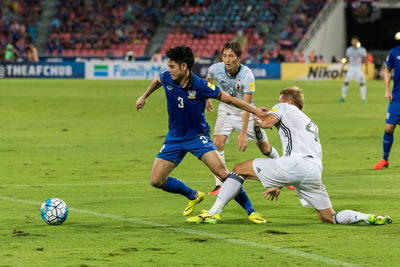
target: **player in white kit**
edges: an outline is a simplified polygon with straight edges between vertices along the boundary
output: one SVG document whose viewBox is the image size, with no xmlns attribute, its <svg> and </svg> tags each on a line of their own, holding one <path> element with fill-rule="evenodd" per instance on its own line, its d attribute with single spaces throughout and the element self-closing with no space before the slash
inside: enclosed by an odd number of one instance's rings
<svg viewBox="0 0 400 267">
<path fill-rule="evenodd" d="M 257 158 L 236 165 L 222 186 L 215 203 L 209 211 L 203 211 L 200 215 L 186 219 L 192 223 L 218 223 L 221 219 L 220 215 L 224 207 L 240 189 L 245 179 L 259 180 L 266 189 L 264 196 L 271 200 L 277 199 L 283 186 L 291 185 L 295 187 L 299 200 L 303 206 L 313 206 L 320 218 L 324 222 L 340 224 L 349 224 L 363 221 L 369 224 L 388 224 L 392 222 L 390 216 L 380 216 L 349 210 L 345 210 L 335 213 L 332 207 L 329 197 L 321 180 L 322 164 L 322 153 L 317 126 L 302 110 L 304 103 L 304 97 L 302 91 L 295 86 L 281 90 L 280 94 L 279 103 L 267 111 L 265 116 L 256 119 L 258 124 L 264 128 L 270 128 L 274 126 L 278 129 L 285 155 L 279 158 Z"/>
<path fill-rule="evenodd" d="M 248 139 L 255 141 L 261 152 L 266 156 L 274 158 L 279 156 L 278 152 L 269 144 L 267 136 L 264 130 L 257 125 L 254 120 L 254 115 L 228 104 L 220 102 L 218 108 L 218 114 L 213 134 L 214 138 L 214 143 L 217 148 L 220 155 L 225 163 L 224 147 L 234 130 L 241 132 L 237 139 L 237 143 L 239 150 L 243 152 L 247 147 L 248 143 Z M 253 95 L 255 91 L 255 79 L 253 73 L 247 66 L 240 64 L 240 59 L 242 52 L 240 43 L 232 41 L 226 43 L 222 50 L 222 56 L 223 62 L 216 63 L 209 67 L 206 80 L 212 83 L 215 79 L 218 83 L 218 85 L 225 93 L 245 101 L 255 106 L 253 99 Z M 215 176 L 216 186 L 209 194 L 218 194 L 222 182 Z M 210 99 L 207 104 L 207 110 L 214 111 Z"/>
<path fill-rule="evenodd" d="M 346 62 L 348 62 L 348 69 L 342 89 L 342 96 L 339 100 L 339 102 L 344 102 L 347 94 L 349 83 L 352 81 L 353 77 L 360 86 L 361 99 L 363 103 L 367 103 L 366 97 L 367 91 L 365 84 L 365 80 L 362 69 L 362 64 L 364 61 L 365 67 L 365 74 L 368 75 L 368 61 L 367 52 L 365 48 L 361 46 L 359 40 L 358 36 L 353 36 L 351 40 L 351 46 L 347 48 L 346 53 Z"/>
</svg>

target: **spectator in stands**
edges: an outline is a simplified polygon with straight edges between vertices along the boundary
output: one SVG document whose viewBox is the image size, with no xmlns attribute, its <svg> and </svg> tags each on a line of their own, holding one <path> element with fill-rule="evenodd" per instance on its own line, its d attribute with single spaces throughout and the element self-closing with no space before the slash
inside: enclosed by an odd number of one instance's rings
<svg viewBox="0 0 400 267">
<path fill-rule="evenodd" d="M 304 55 L 303 53 L 300 53 L 297 58 L 297 62 L 300 63 L 304 63 L 305 62 Z"/>
<path fill-rule="evenodd" d="M 154 56 L 151 57 L 151 61 L 156 62 L 162 62 L 162 55 L 160 51 L 160 49 L 158 49 L 156 53 L 152 55 Z"/>
<path fill-rule="evenodd" d="M 316 58 L 315 52 L 313 51 L 311 51 L 308 56 L 308 59 L 310 63 L 316 63 L 317 59 Z"/>
<path fill-rule="evenodd" d="M 5 54 L 5 61 L 15 61 L 17 54 L 16 50 L 13 44 L 14 43 L 9 42 L 6 47 Z"/>
<path fill-rule="evenodd" d="M 244 33 L 243 30 L 239 30 L 234 38 L 234 41 L 238 42 L 241 46 L 243 48 L 245 48 L 246 47 L 248 42 L 247 38 Z"/>
<path fill-rule="evenodd" d="M 368 62 L 369 64 L 373 64 L 374 62 L 372 53 L 369 53 L 367 54 L 368 58 Z"/>
<path fill-rule="evenodd" d="M 128 51 L 126 55 L 124 60 L 127 62 L 133 62 L 135 61 L 135 57 L 133 51 Z"/>
<path fill-rule="evenodd" d="M 283 50 L 280 50 L 277 56 L 276 61 L 279 63 L 285 62 L 285 57 L 283 53 L 284 53 Z"/>
<path fill-rule="evenodd" d="M 323 56 L 324 55 L 320 55 L 317 60 L 317 63 L 325 63 Z"/>
<path fill-rule="evenodd" d="M 265 64 L 269 64 L 270 62 L 270 56 L 268 51 L 266 50 L 265 49 L 262 53 L 261 59 L 261 63 Z"/>
<path fill-rule="evenodd" d="M 39 59 L 37 49 L 34 45 L 31 37 L 27 37 L 25 40 L 26 45 L 24 51 L 25 57 L 28 62 L 39 62 Z"/>
<path fill-rule="evenodd" d="M 337 56 L 333 55 L 331 61 L 331 63 L 339 63 L 339 58 L 338 60 Z"/>
</svg>

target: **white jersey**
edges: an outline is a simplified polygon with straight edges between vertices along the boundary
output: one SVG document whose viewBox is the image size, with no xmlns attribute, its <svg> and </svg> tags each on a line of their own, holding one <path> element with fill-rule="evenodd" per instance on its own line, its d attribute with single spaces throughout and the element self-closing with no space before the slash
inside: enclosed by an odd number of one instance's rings
<svg viewBox="0 0 400 267">
<path fill-rule="evenodd" d="M 367 52 L 365 48 L 363 47 L 355 48 L 352 46 L 351 46 L 347 48 L 346 53 L 346 57 L 350 58 L 349 59 L 349 68 L 356 68 L 361 69 L 362 63 L 362 59 L 367 56 Z"/>
<path fill-rule="evenodd" d="M 322 167 L 322 149 L 319 141 L 318 128 L 316 124 L 296 106 L 286 103 L 279 103 L 267 112 L 276 116 L 280 120 L 276 125 L 281 139 L 282 147 L 282 152 L 284 156 L 301 155 L 312 157 L 319 162 L 321 169 Z"/>
<path fill-rule="evenodd" d="M 239 71 L 235 77 L 230 77 L 226 72 L 224 61 L 218 63 L 212 64 L 208 70 L 207 77 L 215 80 L 218 82 L 218 86 L 226 93 L 232 96 L 242 100 L 245 94 L 253 94 L 255 91 L 255 80 L 254 76 L 252 72 L 248 67 L 241 64 Z M 233 115 L 242 115 L 243 111 L 235 106 L 220 102 L 219 105 L 219 112 L 221 112 Z M 255 106 L 254 100 L 251 105 Z"/>
</svg>

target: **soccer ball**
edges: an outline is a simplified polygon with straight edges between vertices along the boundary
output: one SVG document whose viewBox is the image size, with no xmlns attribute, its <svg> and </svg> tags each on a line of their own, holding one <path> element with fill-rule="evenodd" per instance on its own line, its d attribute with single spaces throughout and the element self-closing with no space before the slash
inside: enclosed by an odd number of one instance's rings
<svg viewBox="0 0 400 267">
<path fill-rule="evenodd" d="M 47 224 L 52 225 L 57 225 L 61 224 L 67 219 L 68 213 L 68 208 L 65 202 L 60 199 L 56 198 L 52 198 L 48 199 L 42 204 L 41 209 L 41 216 L 42 218 Z"/>
</svg>

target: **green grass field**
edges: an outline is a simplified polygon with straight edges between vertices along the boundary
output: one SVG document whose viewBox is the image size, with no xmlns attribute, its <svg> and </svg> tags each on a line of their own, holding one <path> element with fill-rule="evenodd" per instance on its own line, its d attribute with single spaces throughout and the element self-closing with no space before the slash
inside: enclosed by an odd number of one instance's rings
<svg viewBox="0 0 400 267">
<path fill-rule="evenodd" d="M 140 114 L 135 109 L 135 101 L 147 87 L 149 81 L 22 80 L 0 80 L 0 266 L 41 266 L 45 265 L 68 266 L 275 266 L 394 266 L 400 262 L 399 220 L 400 156 L 400 141 L 396 132 L 388 169 L 377 171 L 371 169 L 382 156 L 382 142 L 387 104 L 382 80 L 368 82 L 368 104 L 361 103 L 358 86 L 353 82 L 350 87 L 347 102 L 339 104 L 341 82 L 315 82 L 257 81 L 255 99 L 258 105 L 270 106 L 276 103 L 280 88 L 294 84 L 302 87 L 305 93 L 305 112 L 318 124 L 324 157 L 323 180 L 336 210 L 351 209 L 366 212 L 391 215 L 394 222 L 388 226 L 346 225 L 331 225 L 321 223 L 312 208 L 303 208 L 293 191 L 283 190 L 278 202 L 269 202 L 262 197 L 263 187 L 255 181 L 247 181 L 244 185 L 256 209 L 267 218 L 268 224 L 256 225 L 248 221 L 245 212 L 234 202 L 229 203 L 222 214 L 223 223 L 216 225 L 188 225 L 181 214 L 187 203 L 184 197 L 170 194 L 149 186 L 149 175 L 154 158 L 161 147 L 167 130 L 166 98 L 162 89 L 154 93 Z M 214 180 L 209 170 L 192 155 L 188 155 L 182 163 L 172 174 L 194 188 L 206 192 L 214 187 Z M 68 220 L 62 226 L 47 226 L 40 217 L 40 204 L 49 197 L 61 197 L 70 207 Z M 247 152 L 237 152 L 235 133 L 225 151 L 228 168 L 239 162 L 261 156 L 255 145 L 250 142 Z M 267 130 L 270 141 L 281 153 L 281 144 L 276 130 Z M 196 209 L 195 214 L 212 206 L 216 196 L 210 196 Z M 207 119 L 213 129 L 216 113 L 206 113 Z"/>
</svg>

